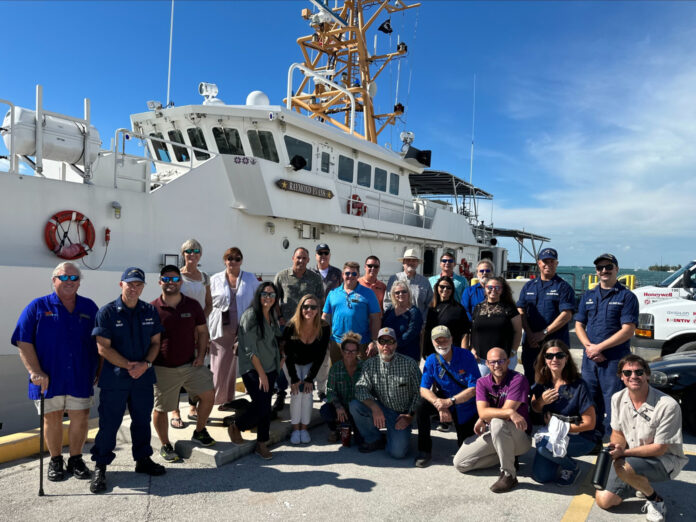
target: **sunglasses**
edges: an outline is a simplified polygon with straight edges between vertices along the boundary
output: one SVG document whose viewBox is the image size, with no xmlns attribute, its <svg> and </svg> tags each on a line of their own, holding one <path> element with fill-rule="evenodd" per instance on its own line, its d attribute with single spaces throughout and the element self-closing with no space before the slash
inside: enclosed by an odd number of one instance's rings
<svg viewBox="0 0 696 522">
<path fill-rule="evenodd" d="M 479 268 L 478 273 L 489 273 L 492 271 L 489 269 L 480 269 Z"/>
<path fill-rule="evenodd" d="M 260 294 L 262 298 L 274 298 L 276 297 L 276 293 L 274 292 L 266 292 L 264 291 Z"/>
<path fill-rule="evenodd" d="M 488 360 L 486 361 L 488 365 L 493 366 L 502 365 L 506 363 L 507 361 L 507 359 L 500 359 L 498 360 Z"/>
<path fill-rule="evenodd" d="M 54 277 L 58 278 L 60 281 L 64 282 L 69 280 L 70 281 L 74 282 L 79 280 L 81 276 L 77 275 L 59 275 Z"/>
<path fill-rule="evenodd" d="M 547 360 L 551 360 L 555 358 L 561 360 L 565 358 L 566 358 L 567 354 L 563 352 L 556 352 L 552 353 L 548 352 L 543 357 Z"/>
<path fill-rule="evenodd" d="M 160 276 L 160 281 L 164 283 L 168 283 L 172 282 L 173 283 L 177 283 L 181 281 L 181 277 L 179 276 Z"/>
<path fill-rule="evenodd" d="M 630 378 L 632 374 L 634 374 L 638 377 L 640 377 L 644 375 L 646 370 L 642 369 L 638 369 L 636 370 L 623 370 L 621 371 L 622 375 L 628 378 Z"/>
<path fill-rule="evenodd" d="M 330 255 L 330 252 L 328 251 L 320 251 L 316 253 L 320 256 L 326 256 Z"/>
<path fill-rule="evenodd" d="M 232 261 L 236 262 L 240 262 L 242 261 L 242 257 L 229 255 L 226 259 L 226 260 L 232 262 Z"/>
<path fill-rule="evenodd" d="M 366 267 L 369 269 L 379 269 L 380 267 L 380 265 L 376 264 L 366 264 Z"/>
<path fill-rule="evenodd" d="M 614 266 L 612 263 L 608 263 L 610 264 L 602 265 L 596 265 L 596 271 L 599 272 L 605 271 L 609 271 L 613 270 Z"/>
<path fill-rule="evenodd" d="M 301 306 L 302 310 L 316 310 L 318 309 L 318 305 L 309 305 L 305 304 Z"/>
<path fill-rule="evenodd" d="M 344 276 L 347 277 L 356 277 L 358 276 L 358 272 L 352 271 L 346 271 L 345 273 L 344 271 Z"/>
<path fill-rule="evenodd" d="M 380 338 L 382 339 L 378 339 L 379 344 L 384 345 L 392 345 L 396 344 L 396 341 L 394 339 L 388 338 Z"/>
<path fill-rule="evenodd" d="M 444 264 L 450 264 L 454 263 L 454 260 L 452 259 L 441 259 L 440 262 Z"/>
<path fill-rule="evenodd" d="M 197 248 L 193 249 L 188 249 L 184 250 L 184 253 L 187 254 L 200 254 L 201 252 L 201 250 Z"/>
<path fill-rule="evenodd" d="M 448 285 L 440 285 L 437 287 L 441 290 L 446 290 L 451 291 L 452 289 L 452 287 Z"/>
<path fill-rule="evenodd" d="M 410 293 L 409 292 L 408 290 L 399 290 L 401 291 L 396 291 L 395 290 L 394 295 L 398 296 L 406 294 Z"/>
<path fill-rule="evenodd" d="M 500 292 L 502 291 L 502 287 L 501 286 L 497 286 L 489 285 L 485 287 L 487 288 L 486 289 L 492 292 Z"/>
<path fill-rule="evenodd" d="M 358 353 L 358 350 L 351 350 L 343 349 L 343 353 L 348 354 L 350 354 L 354 355 Z"/>
</svg>

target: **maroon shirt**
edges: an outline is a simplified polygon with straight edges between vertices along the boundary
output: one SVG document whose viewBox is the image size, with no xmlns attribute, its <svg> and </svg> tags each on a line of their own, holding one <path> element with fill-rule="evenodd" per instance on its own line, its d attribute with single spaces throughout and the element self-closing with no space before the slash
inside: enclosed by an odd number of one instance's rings
<svg viewBox="0 0 696 522">
<path fill-rule="evenodd" d="M 196 343 L 195 338 L 195 330 L 197 326 L 207 324 L 203 310 L 197 301 L 182 294 L 182 298 L 178 305 L 174 308 L 166 305 L 161 295 L 151 303 L 158 311 L 164 330 L 162 334 L 160 351 L 153 364 L 166 367 L 178 367 L 192 362 L 195 358 Z"/>
</svg>

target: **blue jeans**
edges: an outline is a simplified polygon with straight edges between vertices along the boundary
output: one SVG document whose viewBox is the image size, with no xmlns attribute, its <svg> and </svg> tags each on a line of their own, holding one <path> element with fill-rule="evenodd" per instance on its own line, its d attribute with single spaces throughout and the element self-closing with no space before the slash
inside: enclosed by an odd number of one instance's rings
<svg viewBox="0 0 696 522">
<path fill-rule="evenodd" d="M 544 437 L 536 446 L 536 452 L 533 465 L 533 476 L 536 481 L 542 483 L 550 482 L 556 479 L 560 469 L 567 470 L 575 470 L 578 466 L 572 457 L 576 457 L 587 455 L 596 446 L 594 441 L 578 435 L 570 435 L 566 456 L 562 457 L 554 457 L 552 452 L 546 448 L 548 437 Z"/>
<path fill-rule="evenodd" d="M 397 459 L 405 457 L 409 449 L 411 433 L 411 424 L 401 431 L 395 428 L 396 420 L 400 414 L 393 410 L 386 407 L 378 401 L 375 401 L 384 414 L 387 433 L 387 441 L 386 450 L 390 456 Z M 354 400 L 350 404 L 350 412 L 359 431 L 367 444 L 374 443 L 380 440 L 382 436 L 380 430 L 375 427 L 371 409 L 360 401 Z"/>
</svg>

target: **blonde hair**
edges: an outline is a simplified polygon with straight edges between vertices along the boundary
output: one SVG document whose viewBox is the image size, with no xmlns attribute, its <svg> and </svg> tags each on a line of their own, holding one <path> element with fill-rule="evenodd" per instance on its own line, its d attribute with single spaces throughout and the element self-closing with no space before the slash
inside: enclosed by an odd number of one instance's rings
<svg viewBox="0 0 696 522">
<path fill-rule="evenodd" d="M 359 348 L 360 348 L 362 337 L 360 334 L 350 331 L 343 335 L 340 346 L 341 350 L 344 350 L 346 344 L 353 343 Z"/>
<path fill-rule="evenodd" d="M 391 301 L 394 306 L 396 305 L 396 300 L 395 293 L 398 287 L 403 287 L 408 291 L 409 295 L 409 302 L 412 306 L 413 302 L 413 294 L 410 287 L 409 282 L 398 280 L 393 283 L 391 288 L 389 294 Z"/>
<path fill-rule="evenodd" d="M 294 330 L 293 339 L 299 339 L 301 330 L 306 321 L 302 313 L 302 307 L 308 300 L 314 300 L 319 308 L 320 304 L 320 300 L 313 294 L 306 294 L 299 300 L 298 305 L 292 317 L 288 322 L 287 326 L 292 326 Z M 322 332 L 322 323 L 321 314 L 318 307 L 318 312 L 315 317 L 310 326 L 309 324 L 312 335 L 315 339 L 320 339 Z"/>
</svg>

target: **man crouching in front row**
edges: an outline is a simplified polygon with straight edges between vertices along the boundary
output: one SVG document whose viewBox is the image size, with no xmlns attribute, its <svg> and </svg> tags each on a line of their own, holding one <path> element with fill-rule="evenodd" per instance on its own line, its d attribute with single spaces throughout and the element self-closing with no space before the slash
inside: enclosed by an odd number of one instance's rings
<svg viewBox="0 0 696 522">
<path fill-rule="evenodd" d="M 505 350 L 498 348 L 488 350 L 486 363 L 491 373 L 476 382 L 476 402 L 479 418 L 474 427 L 475 435 L 466 440 L 455 455 L 453 463 L 457 470 L 463 473 L 473 470 L 500 465 L 500 477 L 490 488 L 495 493 L 507 492 L 515 487 L 518 483 L 516 476 L 517 461 L 516 457 L 525 453 L 531 448 L 529 411 L 528 406 L 529 385 L 524 375 L 508 369 L 508 359 Z"/>
</svg>

